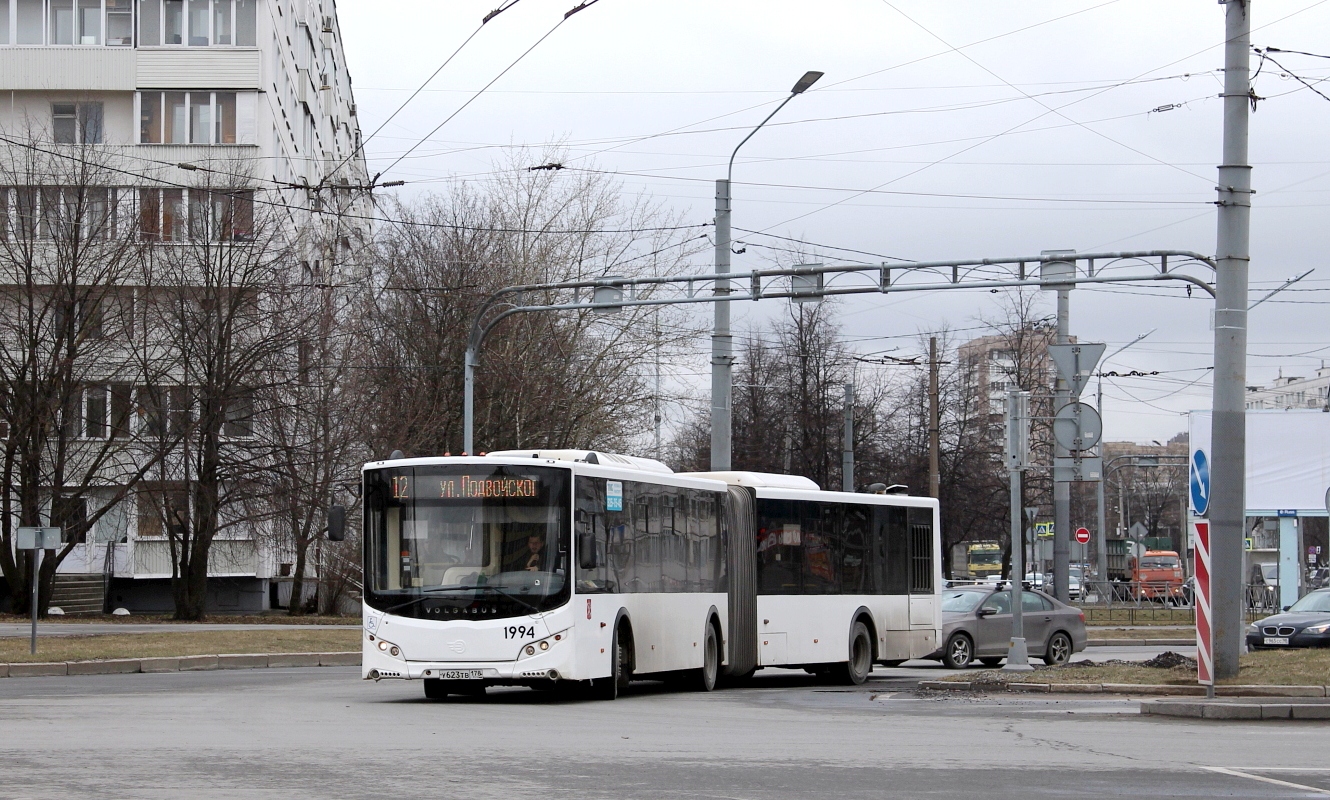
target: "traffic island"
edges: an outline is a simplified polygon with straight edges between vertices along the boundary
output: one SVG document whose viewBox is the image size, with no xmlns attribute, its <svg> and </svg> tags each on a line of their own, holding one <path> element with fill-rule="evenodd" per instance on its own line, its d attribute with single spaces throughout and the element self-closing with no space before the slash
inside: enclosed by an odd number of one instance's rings
<svg viewBox="0 0 1330 800">
<path fill-rule="evenodd" d="M 1156 700 L 1141 703 L 1140 710 L 1142 715 L 1149 716 L 1221 720 L 1330 720 L 1330 698 L 1303 698 L 1293 702 L 1264 702 L 1236 701 L 1220 699 L 1188 701 L 1176 700 Z"/>
<path fill-rule="evenodd" d="M 1110 661 L 1102 662 L 1078 662 L 1060 667 L 1038 666 L 1035 671 L 1015 674 L 996 670 L 967 671 L 942 680 L 920 682 L 919 689 L 928 691 L 1087 693 L 1154 696 L 1206 696 L 1206 688 L 1198 685 L 1195 660 L 1176 653 L 1167 652 L 1143 662 Z M 1218 697 L 1290 697 L 1324 698 L 1330 696 L 1330 689 L 1325 684 L 1330 672 L 1330 650 L 1286 650 L 1249 653 L 1241 656 L 1239 677 L 1235 680 L 1223 681 L 1214 688 Z"/>
</svg>

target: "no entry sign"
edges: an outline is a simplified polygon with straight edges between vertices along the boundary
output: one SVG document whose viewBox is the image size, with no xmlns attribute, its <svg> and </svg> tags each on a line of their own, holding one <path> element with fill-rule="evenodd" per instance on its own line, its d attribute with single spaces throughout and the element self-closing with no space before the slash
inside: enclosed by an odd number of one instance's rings
<svg viewBox="0 0 1330 800">
<path fill-rule="evenodd" d="M 1090 531 L 1084 527 L 1078 527 L 1075 532 L 1075 538 L 1076 542 L 1083 545 L 1089 543 L 1091 536 Z"/>
</svg>

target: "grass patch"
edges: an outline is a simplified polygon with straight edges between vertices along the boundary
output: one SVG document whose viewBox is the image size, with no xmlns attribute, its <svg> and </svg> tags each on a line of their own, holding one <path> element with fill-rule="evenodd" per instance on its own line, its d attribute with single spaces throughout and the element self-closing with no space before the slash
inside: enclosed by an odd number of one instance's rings
<svg viewBox="0 0 1330 800">
<path fill-rule="evenodd" d="M 168 614 L 152 614 L 121 616 L 105 614 L 85 614 L 47 617 L 41 620 L 40 624 L 157 624 L 161 623 L 206 625 L 213 624 L 261 624 L 284 625 L 318 624 L 323 625 L 358 625 L 360 621 L 358 616 L 328 616 L 308 615 L 293 617 L 281 613 L 254 615 L 212 615 L 203 622 L 195 622 L 174 619 Z M 31 618 L 25 615 L 0 614 L 0 623 L 20 624 L 29 623 Z"/>
<path fill-rule="evenodd" d="M 1162 667 L 1116 660 L 1096 664 L 1081 662 L 1061 667 L 1036 666 L 1034 673 L 1005 673 L 1000 670 L 964 671 L 942 679 L 948 681 L 967 682 L 998 687 L 1011 683 L 1090 684 L 1118 683 L 1129 684 L 1195 685 L 1197 677 L 1195 663 L 1188 658 L 1186 664 Z M 1291 649 L 1248 653 L 1240 656 L 1240 672 L 1238 678 L 1219 680 L 1220 685 L 1330 685 L 1330 649 Z"/>
<path fill-rule="evenodd" d="M 39 637 L 37 655 L 30 655 L 28 637 L 0 637 L 0 662 L 40 662 L 247 653 L 329 652 L 359 650 L 361 631 L 356 629 L 265 630 L 241 631 L 198 631 L 137 634 L 72 635 Z"/>
</svg>

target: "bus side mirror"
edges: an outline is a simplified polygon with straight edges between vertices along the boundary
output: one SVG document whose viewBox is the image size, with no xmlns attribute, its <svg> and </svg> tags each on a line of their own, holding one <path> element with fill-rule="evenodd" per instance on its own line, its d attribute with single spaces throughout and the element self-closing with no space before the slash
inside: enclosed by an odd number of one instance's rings
<svg viewBox="0 0 1330 800">
<path fill-rule="evenodd" d="M 346 509 L 343 505 L 335 504 L 329 508 L 328 515 L 328 528 L 327 537 L 329 541 L 333 541 L 340 542 L 345 540 Z"/>
<path fill-rule="evenodd" d="M 579 568 L 584 569 L 595 569 L 598 565 L 596 555 L 594 537 L 590 532 L 579 532 L 577 539 L 577 555 Z"/>
</svg>

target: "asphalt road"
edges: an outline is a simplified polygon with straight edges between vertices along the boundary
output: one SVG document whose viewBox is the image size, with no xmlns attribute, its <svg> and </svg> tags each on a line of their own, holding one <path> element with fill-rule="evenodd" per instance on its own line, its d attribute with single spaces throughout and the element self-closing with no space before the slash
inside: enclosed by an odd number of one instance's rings
<svg viewBox="0 0 1330 800">
<path fill-rule="evenodd" d="M 358 681 L 355 669 L 323 668 L 0 680 L 0 798 L 321 798 L 650 798 L 790 798 L 977 797 L 992 798 L 1091 797 L 1175 798 L 1324 796 L 1330 789 L 1330 771 L 1323 769 L 1327 726 L 1312 722 L 1211 722 L 1139 717 L 1136 703 L 1122 698 L 1075 696 L 920 696 L 907 672 L 939 673 L 936 669 L 879 670 L 864 687 L 827 686 L 796 672 L 759 673 L 751 687 L 704 694 L 669 692 L 661 684 L 641 683 L 613 703 L 571 700 L 526 689 L 492 689 L 485 698 L 427 702 L 418 683 Z"/>
</svg>

